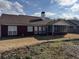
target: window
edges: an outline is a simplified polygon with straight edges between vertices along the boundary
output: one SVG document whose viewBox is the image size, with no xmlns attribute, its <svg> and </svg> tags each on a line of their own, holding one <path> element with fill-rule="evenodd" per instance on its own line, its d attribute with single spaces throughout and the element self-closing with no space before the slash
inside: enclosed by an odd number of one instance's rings
<svg viewBox="0 0 79 59">
<path fill-rule="evenodd" d="M 43 27 L 43 31 L 45 31 L 45 27 Z"/>
<path fill-rule="evenodd" d="M 35 31 L 38 31 L 38 28 L 36 27 L 34 27 Z"/>
<path fill-rule="evenodd" d="M 8 35 L 17 35 L 17 26 L 8 26 Z"/>
<path fill-rule="evenodd" d="M 34 27 L 34 33 L 37 34 L 38 34 L 38 27 Z"/>
<path fill-rule="evenodd" d="M 8 35 L 12 35 L 12 31 L 8 31 Z"/>
<path fill-rule="evenodd" d="M 15 31 L 13 31 L 13 35 L 17 35 L 17 32 Z"/>
<path fill-rule="evenodd" d="M 39 34 L 43 33 L 42 32 L 42 28 L 40 26 L 39 28 Z"/>
<path fill-rule="evenodd" d="M 32 26 L 28 26 L 27 29 L 28 32 L 33 32 L 33 27 Z"/>
<path fill-rule="evenodd" d="M 42 31 L 42 29 L 43 28 L 39 27 L 39 31 Z"/>
</svg>

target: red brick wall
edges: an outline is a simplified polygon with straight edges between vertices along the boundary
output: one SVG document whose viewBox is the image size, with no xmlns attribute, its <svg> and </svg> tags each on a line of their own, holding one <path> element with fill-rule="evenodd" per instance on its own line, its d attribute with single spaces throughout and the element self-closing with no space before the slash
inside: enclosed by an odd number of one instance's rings
<svg viewBox="0 0 79 59">
<path fill-rule="evenodd" d="M 27 32 L 27 26 L 17 26 L 17 32 L 18 36 L 29 36 L 34 34 L 34 29 L 33 27 L 33 32 Z"/>
<path fill-rule="evenodd" d="M 27 34 L 27 26 L 17 26 L 17 35 L 20 36 L 26 36 Z"/>
<path fill-rule="evenodd" d="M 1 25 L 1 36 L 3 37 L 7 37 L 8 35 L 8 26 L 6 25 Z"/>
</svg>

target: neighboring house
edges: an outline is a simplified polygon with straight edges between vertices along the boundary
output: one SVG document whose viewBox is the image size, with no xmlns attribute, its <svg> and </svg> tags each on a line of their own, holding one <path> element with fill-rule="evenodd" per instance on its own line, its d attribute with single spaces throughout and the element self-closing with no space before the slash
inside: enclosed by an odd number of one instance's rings
<svg viewBox="0 0 79 59">
<path fill-rule="evenodd" d="M 45 21 L 45 18 L 37 17 L 33 16 L 21 15 L 14 15 L 2 14 L 2 16 L 0 18 L 0 37 L 16 36 L 23 36 L 38 35 L 50 35 L 59 34 L 74 33 L 79 33 L 79 20 L 48 20 L 46 19 Z"/>
</svg>

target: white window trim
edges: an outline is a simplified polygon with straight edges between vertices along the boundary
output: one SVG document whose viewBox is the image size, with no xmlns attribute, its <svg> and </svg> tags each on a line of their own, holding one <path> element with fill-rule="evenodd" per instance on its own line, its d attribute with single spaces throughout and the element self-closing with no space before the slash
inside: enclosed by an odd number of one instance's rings
<svg viewBox="0 0 79 59">
<path fill-rule="evenodd" d="M 33 26 L 28 26 L 27 28 L 27 32 L 33 32 Z"/>
<path fill-rule="evenodd" d="M 34 33 L 37 34 L 38 34 L 38 27 L 36 25 L 34 28 Z"/>
<path fill-rule="evenodd" d="M 17 35 L 17 26 L 8 26 L 8 35 Z"/>
</svg>

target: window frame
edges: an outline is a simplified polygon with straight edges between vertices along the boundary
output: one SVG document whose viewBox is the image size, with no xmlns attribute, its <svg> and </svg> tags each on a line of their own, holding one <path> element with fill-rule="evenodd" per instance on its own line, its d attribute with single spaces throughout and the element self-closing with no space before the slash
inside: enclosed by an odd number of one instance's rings
<svg viewBox="0 0 79 59">
<path fill-rule="evenodd" d="M 33 26 L 27 26 L 27 32 L 33 32 Z"/>
<path fill-rule="evenodd" d="M 8 35 L 13 36 L 13 35 L 17 35 L 17 26 L 8 26 Z M 15 29 L 14 30 L 14 28 L 15 28 Z M 15 33 L 14 34 L 14 32 L 15 32 Z"/>
</svg>

